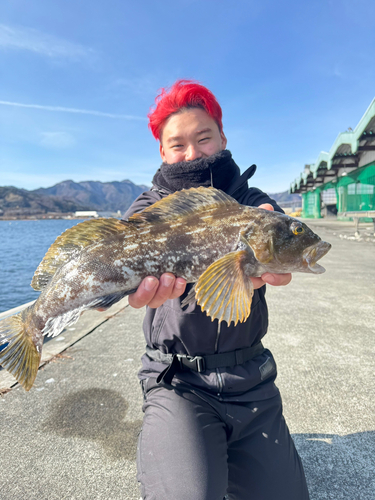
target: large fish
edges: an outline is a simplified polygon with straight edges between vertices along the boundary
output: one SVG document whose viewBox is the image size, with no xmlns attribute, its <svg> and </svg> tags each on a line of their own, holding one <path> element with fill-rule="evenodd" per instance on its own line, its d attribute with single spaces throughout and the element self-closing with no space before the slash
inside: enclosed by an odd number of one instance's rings
<svg viewBox="0 0 375 500">
<path fill-rule="evenodd" d="M 176 192 L 129 218 L 126 222 L 115 219 L 100 219 L 85 221 L 66 231 L 52 244 L 34 275 L 31 286 L 42 293 L 34 304 L 20 313 L 0 322 L 0 344 L 7 344 L 0 352 L 0 364 L 17 378 L 27 391 L 32 387 L 39 367 L 44 336 L 57 336 L 66 327 L 75 323 L 84 310 L 109 306 L 136 290 L 143 278 L 149 275 L 160 277 L 165 271 L 184 278 L 191 283 L 196 283 L 183 304 L 195 300 L 212 319 L 235 323 L 245 321 L 250 314 L 253 286 L 250 277 L 257 277 L 266 272 L 275 273 L 300 272 L 321 273 L 326 270 L 316 263 L 332 246 L 324 242 L 303 223 L 280 213 L 241 205 L 231 197 L 216 189 L 199 187 Z"/>
</svg>

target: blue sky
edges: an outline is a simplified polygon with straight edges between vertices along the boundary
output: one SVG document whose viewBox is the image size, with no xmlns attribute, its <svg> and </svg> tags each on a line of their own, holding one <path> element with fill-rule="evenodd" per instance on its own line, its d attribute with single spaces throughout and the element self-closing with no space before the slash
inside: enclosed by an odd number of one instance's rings
<svg viewBox="0 0 375 500">
<path fill-rule="evenodd" d="M 145 0 L 137 2 L 124 0 L 56 0 L 49 2 L 38 0 L 2 0 L 0 7 L 0 185 L 12 185 L 28 189 L 47 187 L 66 179 L 111 181 L 129 179 L 138 184 L 149 184 L 160 163 L 157 143 L 148 130 L 146 116 L 159 88 L 170 85 L 178 78 L 193 78 L 206 85 L 214 92 L 223 108 L 223 122 L 229 148 L 242 171 L 254 162 L 259 166 L 252 183 L 269 193 L 284 191 L 303 169 L 305 163 L 313 163 L 321 150 L 329 150 L 339 132 L 355 127 L 375 95 L 374 30 L 375 4 L 374 0 L 317 0 L 312 2 L 256 0 Z"/>
</svg>

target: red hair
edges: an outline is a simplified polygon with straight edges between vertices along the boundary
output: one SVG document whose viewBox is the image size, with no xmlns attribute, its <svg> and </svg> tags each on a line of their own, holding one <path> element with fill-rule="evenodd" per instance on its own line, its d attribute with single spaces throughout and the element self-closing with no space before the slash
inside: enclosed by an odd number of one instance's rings
<svg viewBox="0 0 375 500">
<path fill-rule="evenodd" d="M 149 127 L 155 139 L 160 140 L 161 130 L 165 121 L 173 114 L 178 112 L 183 108 L 199 107 L 205 110 L 211 118 L 215 120 L 221 133 L 223 129 L 222 122 L 222 110 L 217 100 L 211 91 L 205 87 L 192 80 L 185 80 L 181 79 L 176 81 L 169 89 L 162 88 L 155 100 L 155 107 L 151 109 L 147 116 L 149 119 Z"/>
</svg>

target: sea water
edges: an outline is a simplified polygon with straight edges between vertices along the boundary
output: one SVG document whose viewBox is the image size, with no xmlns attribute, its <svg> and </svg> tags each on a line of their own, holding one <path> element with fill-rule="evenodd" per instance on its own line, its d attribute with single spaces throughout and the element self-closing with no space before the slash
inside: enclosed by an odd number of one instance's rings
<svg viewBox="0 0 375 500">
<path fill-rule="evenodd" d="M 56 220 L 28 220 L 0 221 L 0 313 L 38 298 L 40 292 L 34 291 L 30 285 L 34 273 L 49 247 L 62 232 L 82 221 L 75 219 L 60 219 Z"/>
</svg>

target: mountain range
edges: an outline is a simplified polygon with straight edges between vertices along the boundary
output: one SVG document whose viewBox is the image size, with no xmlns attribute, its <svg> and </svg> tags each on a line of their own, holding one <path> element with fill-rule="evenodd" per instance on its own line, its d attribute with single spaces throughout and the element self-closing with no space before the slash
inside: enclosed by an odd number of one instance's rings
<svg viewBox="0 0 375 500">
<path fill-rule="evenodd" d="M 15 218 L 41 217 L 52 216 L 58 217 L 64 214 L 70 214 L 78 210 L 93 210 L 101 212 L 119 212 L 124 213 L 134 200 L 144 191 L 150 188 L 145 185 L 137 185 L 129 180 L 106 182 L 93 181 L 75 182 L 71 180 L 66 180 L 48 188 L 41 188 L 31 191 L 10 186 L 0 187 L 0 219 Z M 300 201 L 300 195 L 291 195 L 286 191 L 282 193 L 270 194 L 270 196 L 282 206 L 288 206 L 293 203 Z"/>
<path fill-rule="evenodd" d="M 86 181 L 77 183 L 71 180 L 67 180 L 48 188 L 41 188 L 31 191 L 10 186 L 0 187 L 0 218 L 38 217 L 48 214 L 66 214 L 81 210 L 91 210 L 124 213 L 134 200 L 144 191 L 150 189 L 144 185 L 136 185 L 128 180 L 102 183 L 98 181 Z"/>
<path fill-rule="evenodd" d="M 277 202 L 279 206 L 283 207 L 283 208 L 292 206 L 301 207 L 302 207 L 302 199 L 301 195 L 297 193 L 293 193 L 291 194 L 287 191 L 283 191 L 285 192 L 277 193 L 268 193 L 269 196 Z"/>
</svg>

